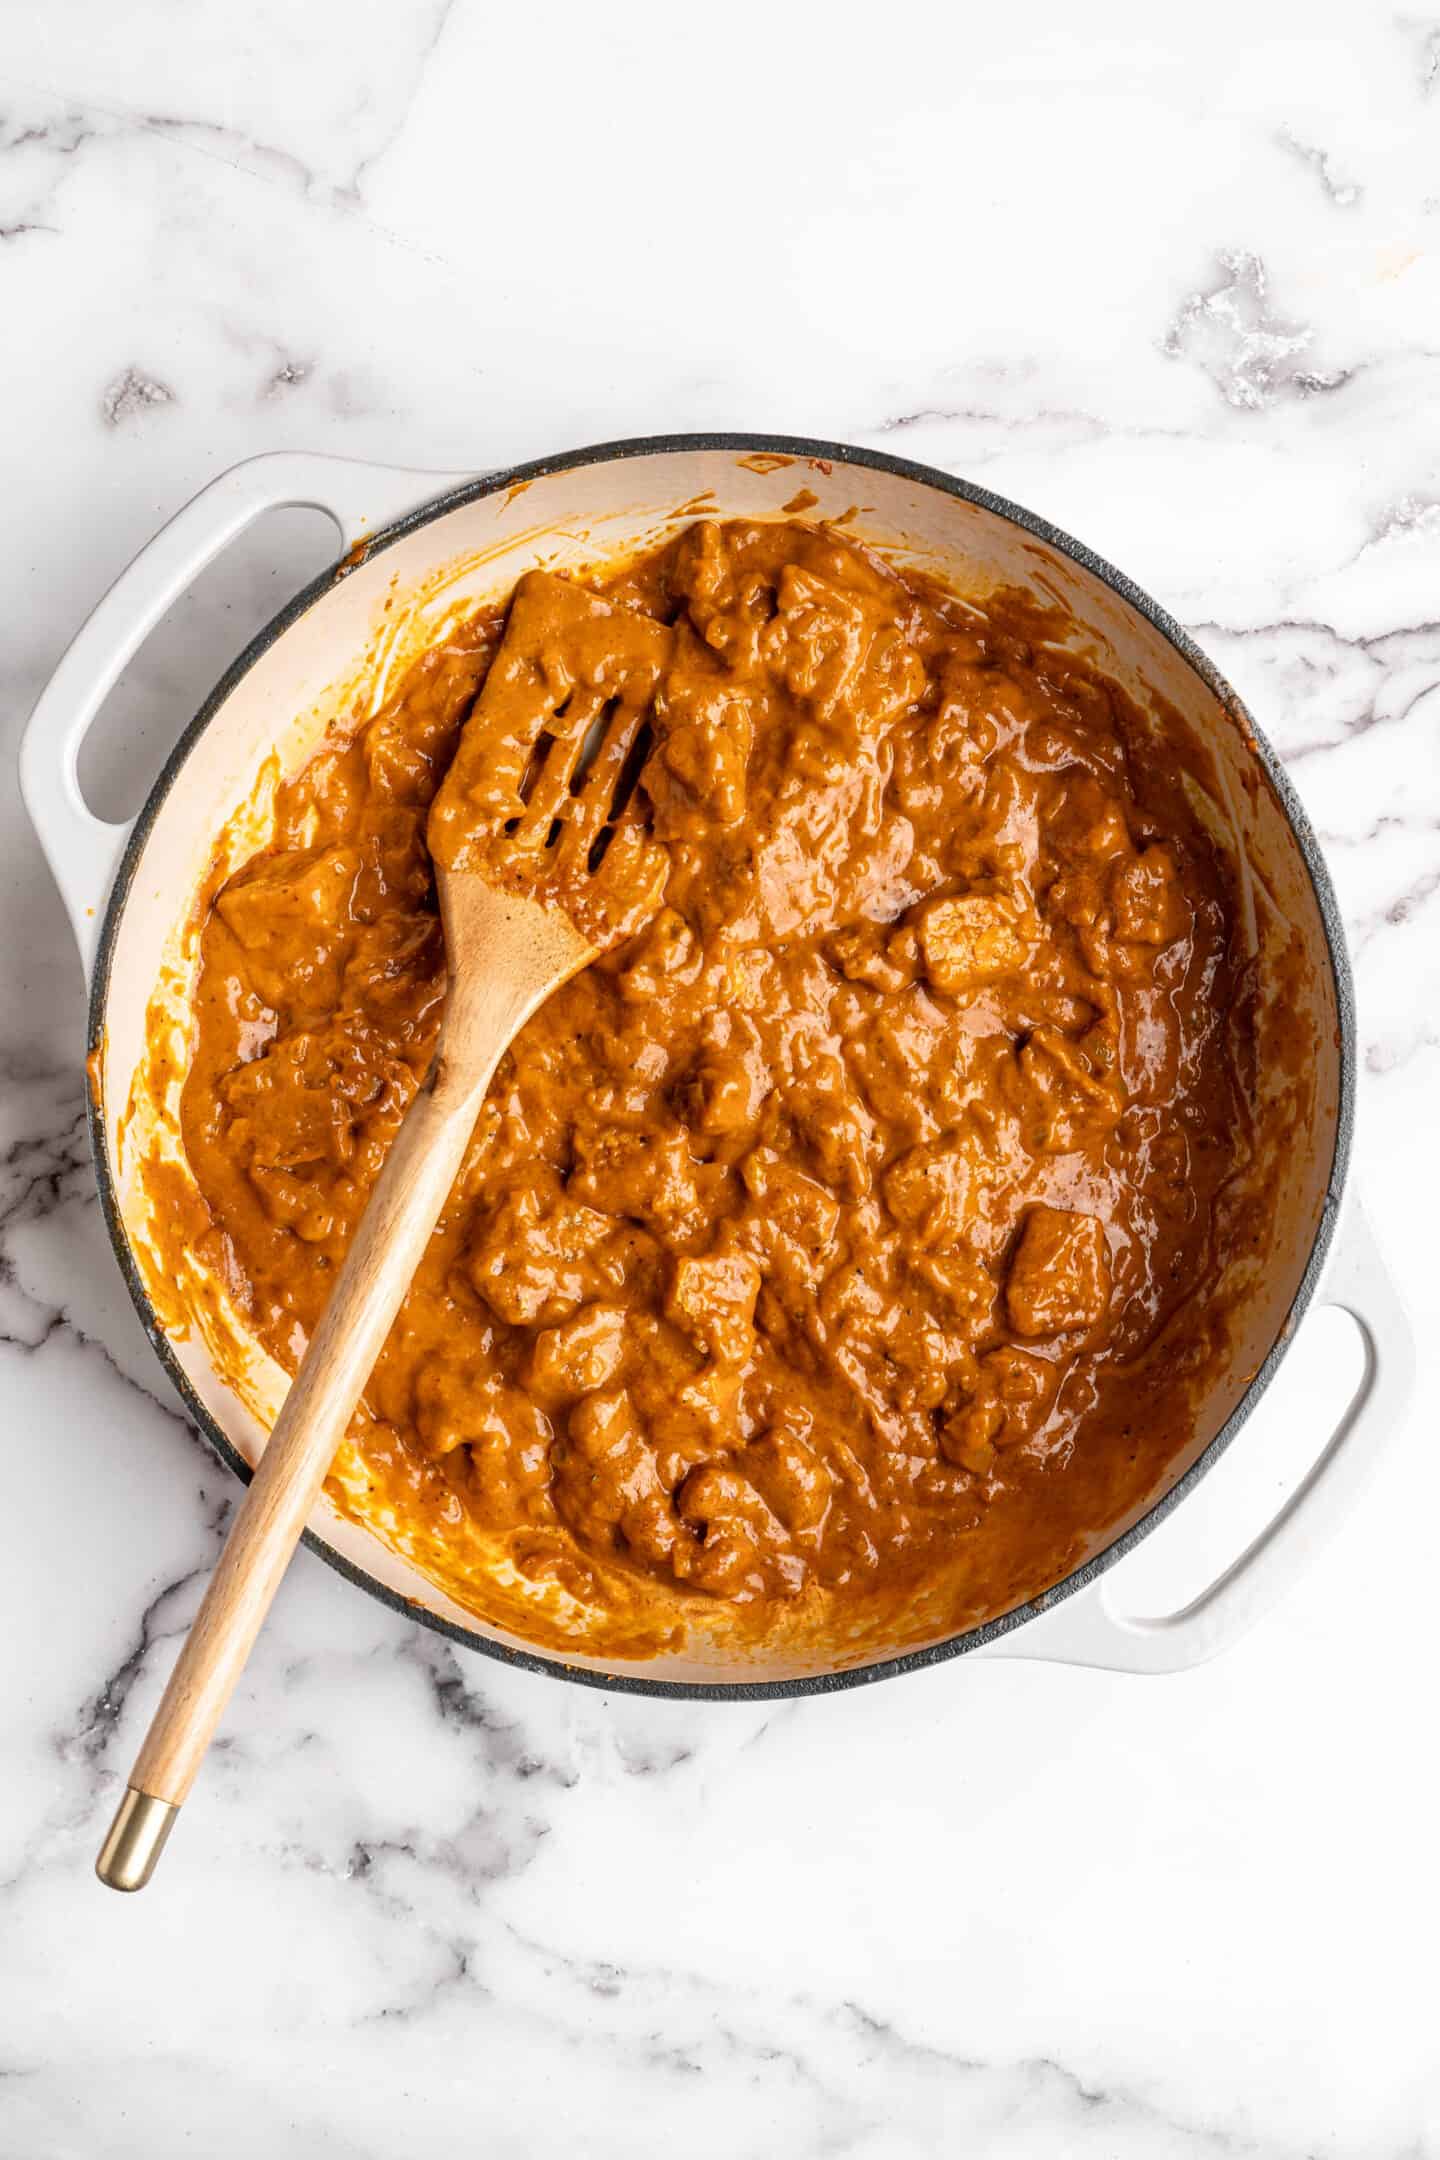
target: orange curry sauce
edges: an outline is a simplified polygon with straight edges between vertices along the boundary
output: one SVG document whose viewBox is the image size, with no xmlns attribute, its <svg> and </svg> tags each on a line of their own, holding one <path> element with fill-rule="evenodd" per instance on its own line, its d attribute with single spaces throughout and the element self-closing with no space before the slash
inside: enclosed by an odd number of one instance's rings
<svg viewBox="0 0 1440 2160">
<path fill-rule="evenodd" d="M 636 816 L 669 865 L 640 930 L 556 994 L 502 1060 L 460 1176 L 353 1428 L 377 1511 L 576 1601 L 575 1648 L 635 1647 L 637 1609 L 657 1615 L 651 1647 L 698 1627 L 749 1640 L 898 1644 L 996 1612 L 1053 1582 L 1156 1485 L 1192 1432 L 1191 1400 L 1226 1339 L 1215 1286 L 1244 1217 L 1237 1172 L 1249 1153 L 1248 1028 L 1226 865 L 1188 807 L 1179 770 L 1114 685 L 1051 642 L 1065 628 L 1015 599 L 975 607 L 802 523 L 699 523 L 592 594 L 541 572 L 520 581 L 503 666 L 553 700 L 645 697 Z M 336 733 L 279 795 L 275 840 L 221 889 L 205 924 L 183 1141 L 207 1211 L 206 1249 L 260 1342 L 293 1370 L 434 1043 L 446 981 L 425 817 L 503 637 L 504 615 L 484 615 L 418 663 L 385 710 L 351 737 Z M 478 1614 L 523 1627 L 477 1561 L 446 1585 Z M 493 813 L 523 789 L 523 762 L 472 780 Z"/>
</svg>

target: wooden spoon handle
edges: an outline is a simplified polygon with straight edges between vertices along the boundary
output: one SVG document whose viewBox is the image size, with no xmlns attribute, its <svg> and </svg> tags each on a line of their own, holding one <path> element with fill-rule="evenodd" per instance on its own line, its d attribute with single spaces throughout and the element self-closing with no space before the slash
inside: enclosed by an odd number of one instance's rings
<svg viewBox="0 0 1440 2160">
<path fill-rule="evenodd" d="M 115 1888 L 138 1889 L 148 1880 L 262 1624 L 457 1174 L 491 1073 L 516 1024 L 510 1001 L 496 1004 L 488 1042 L 467 1041 L 463 1073 L 440 1057 L 431 1078 L 413 1100 L 393 1142 L 326 1306 L 225 1543 L 220 1560 L 135 1763 L 126 1794 L 96 1865 L 100 1879 Z"/>
</svg>

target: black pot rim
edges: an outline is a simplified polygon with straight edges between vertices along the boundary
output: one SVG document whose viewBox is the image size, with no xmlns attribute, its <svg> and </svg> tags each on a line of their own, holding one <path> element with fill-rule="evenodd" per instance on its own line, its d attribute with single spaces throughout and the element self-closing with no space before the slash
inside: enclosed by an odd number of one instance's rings
<svg viewBox="0 0 1440 2160">
<path fill-rule="evenodd" d="M 1338 904 L 1315 832 L 1277 755 L 1238 695 L 1180 624 L 1127 576 L 1072 536 L 1004 497 L 919 462 L 844 443 L 783 435 L 700 432 L 620 439 L 524 463 L 451 487 L 368 537 L 357 557 L 364 562 L 422 527 L 472 502 L 531 480 L 605 462 L 697 451 L 766 455 L 867 468 L 907 478 L 995 514 L 1071 560 L 1109 587 L 1168 641 L 1246 734 L 1296 838 L 1319 909 L 1333 976 L 1340 1038 L 1340 1084 L 1334 1148 L 1320 1221 L 1295 1298 L 1271 1348 L 1224 1425 L 1179 1479 L 1127 1530 L 1046 1592 L 987 1623 L 877 1663 L 793 1678 L 710 1682 L 672 1680 L 570 1665 L 559 1655 L 515 1647 L 439 1616 L 379 1582 L 311 1530 L 302 1541 L 347 1580 L 391 1608 L 456 1643 L 517 1668 L 608 1691 L 686 1700 L 755 1701 L 827 1694 L 930 1667 L 993 1643 L 1091 1586 L 1165 1520 L 1223 1455 L 1267 1389 L 1316 1290 L 1334 1236 L 1350 1157 L 1356 1093 L 1356 1032 L 1352 976 Z M 101 1046 L 117 932 L 145 844 L 175 780 L 203 731 L 251 667 L 349 571 L 343 563 L 322 573 L 281 609 L 226 670 L 170 752 L 131 830 L 105 907 L 90 994 L 87 1048 L 92 1054 Z M 158 1322 L 122 1223 L 96 1090 L 87 1085 L 87 1118 L 103 1216 L 113 1250 L 146 1335 L 191 1416 L 221 1462 L 247 1484 L 253 1472 L 197 1395 Z"/>
</svg>

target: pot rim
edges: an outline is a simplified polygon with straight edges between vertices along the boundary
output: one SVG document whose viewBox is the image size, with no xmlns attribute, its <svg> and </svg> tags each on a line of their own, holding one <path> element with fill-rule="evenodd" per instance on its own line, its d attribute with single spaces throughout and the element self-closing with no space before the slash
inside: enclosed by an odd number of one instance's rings
<svg viewBox="0 0 1440 2160">
<path fill-rule="evenodd" d="M 1336 1229 L 1351 1153 L 1356 1095 L 1356 1026 L 1352 975 L 1338 903 L 1316 834 L 1280 759 L 1232 686 L 1179 623 L 1125 574 L 1068 533 L 1007 498 L 920 462 L 841 442 L 787 435 L 701 432 L 622 438 L 518 464 L 450 487 L 367 537 L 352 563 L 329 567 L 285 604 L 225 670 L 167 756 L 127 839 L 103 913 L 89 998 L 87 1071 L 98 1069 L 116 940 L 133 881 L 151 831 L 190 752 L 237 685 L 266 652 L 351 570 L 421 528 L 475 501 L 537 478 L 630 458 L 712 451 L 820 460 L 886 472 L 976 505 L 1065 556 L 1110 588 L 1169 642 L 1231 717 L 1258 759 L 1297 841 L 1317 904 L 1332 974 L 1339 1032 L 1339 1091 L 1334 1146 L 1319 1223 L 1295 1297 L 1274 1341 L 1225 1423 L 1186 1471 L 1134 1524 L 1051 1588 L 1001 1616 L 932 1644 L 869 1664 L 798 1677 L 727 1682 L 677 1680 L 570 1665 L 561 1655 L 509 1645 L 443 1617 L 380 1582 L 309 1528 L 301 1541 L 351 1584 L 449 1640 L 510 1666 L 607 1691 L 676 1699 L 750 1702 L 828 1694 L 924 1669 L 983 1648 L 1093 1585 L 1165 1520 L 1223 1455 L 1268 1387 L 1316 1291 Z M 147 1337 L 198 1429 L 222 1463 L 247 1484 L 254 1473 L 194 1390 L 157 1319 L 121 1218 L 96 1087 L 86 1081 L 87 1123 L 103 1218 L 116 1259 Z"/>
</svg>

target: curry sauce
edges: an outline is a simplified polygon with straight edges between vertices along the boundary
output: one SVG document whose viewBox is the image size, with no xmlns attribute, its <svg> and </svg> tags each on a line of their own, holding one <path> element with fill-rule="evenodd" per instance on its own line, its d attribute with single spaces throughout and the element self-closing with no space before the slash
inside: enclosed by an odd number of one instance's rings
<svg viewBox="0 0 1440 2160">
<path fill-rule="evenodd" d="M 205 924 L 182 1130 L 214 1264 L 258 1339 L 292 1371 L 317 1321 L 390 1141 L 430 1061 L 446 986 L 426 813 L 455 764 L 431 837 L 447 861 L 493 861 L 537 800 L 542 846 L 564 843 L 567 772 L 553 746 L 627 729 L 610 822 L 585 837 L 596 867 L 635 901 L 631 934 L 552 997 L 499 1065 L 461 1174 L 365 1395 L 353 1432 L 377 1507 L 459 1552 L 471 1530 L 523 1581 L 559 1584 L 583 1613 L 583 1646 L 604 1653 L 618 1606 L 648 1597 L 666 1624 L 860 1642 L 973 1621 L 1044 1588 L 1153 1488 L 1191 1435 L 1193 1397 L 1226 1342 L 1221 1282 L 1252 1146 L 1247 1008 L 1229 867 L 1186 795 L 1183 758 L 1029 601 L 968 602 L 803 523 L 700 523 L 602 585 L 530 572 L 510 600 L 424 656 L 376 719 L 330 739 L 278 794 L 273 842 L 218 891 Z M 551 714 L 538 760 L 519 730 L 479 723 L 539 703 Z M 480 1568 L 450 1588 L 483 1617 L 501 1608 Z"/>
</svg>

